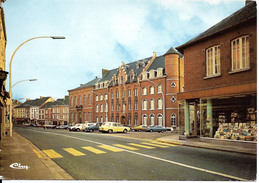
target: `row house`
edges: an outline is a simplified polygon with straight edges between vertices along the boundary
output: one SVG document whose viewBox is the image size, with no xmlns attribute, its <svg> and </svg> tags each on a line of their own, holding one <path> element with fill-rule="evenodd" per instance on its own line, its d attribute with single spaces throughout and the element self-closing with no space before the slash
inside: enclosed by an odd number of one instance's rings
<svg viewBox="0 0 259 183">
<path fill-rule="evenodd" d="M 154 51 L 153 56 L 126 64 L 122 61 L 122 65 L 118 68 L 110 70 L 102 69 L 102 78 L 97 78 L 77 88 L 68 91 L 69 93 L 70 119 L 72 123 L 114 121 L 128 126 L 147 125 L 161 125 L 167 127 L 177 127 L 178 105 L 177 94 L 179 91 L 184 89 L 183 74 L 183 59 L 182 54 L 173 48 L 171 48 L 163 55 L 159 56 L 158 57 Z"/>
<path fill-rule="evenodd" d="M 24 123 L 28 123 L 28 122 L 32 123 L 37 124 L 37 120 L 39 120 L 39 111 L 42 106 L 48 102 L 52 101 L 54 100 L 50 97 L 40 97 L 40 98 L 33 100 L 28 99 L 22 104 L 14 108 L 14 116 L 13 114 L 14 119 L 14 123 L 19 124 Z"/>
<path fill-rule="evenodd" d="M 255 142 L 245 143 L 247 141 L 257 141 L 257 10 L 255 1 L 247 1 L 245 6 L 194 38 L 177 48 L 181 52 L 184 54 L 185 61 L 184 65 L 185 75 L 185 90 L 177 95 L 179 101 L 180 133 L 182 135 L 189 136 L 193 135 L 199 137 L 203 140 L 208 140 L 229 142 L 232 141 L 244 144 L 248 144 L 252 145 Z"/>
</svg>

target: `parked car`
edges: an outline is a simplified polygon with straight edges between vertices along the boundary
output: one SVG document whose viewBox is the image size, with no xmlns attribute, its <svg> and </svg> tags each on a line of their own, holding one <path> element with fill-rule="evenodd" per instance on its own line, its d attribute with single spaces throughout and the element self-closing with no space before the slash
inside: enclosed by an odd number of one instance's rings
<svg viewBox="0 0 259 183">
<path fill-rule="evenodd" d="M 44 127 L 49 128 L 50 128 L 54 129 L 56 126 L 57 125 L 44 125 Z"/>
<path fill-rule="evenodd" d="M 93 125 L 86 127 L 85 130 L 87 132 L 92 132 L 96 130 L 98 131 L 100 126 L 104 123 L 102 122 L 98 122 Z"/>
<path fill-rule="evenodd" d="M 140 126 L 136 126 L 131 130 L 136 131 L 146 131 L 146 128 L 149 126 L 143 125 L 138 125 Z"/>
<path fill-rule="evenodd" d="M 85 124 L 77 124 L 73 126 L 70 128 L 69 127 L 69 131 L 78 131 L 85 130 L 85 127 L 92 124 L 87 123 Z"/>
<path fill-rule="evenodd" d="M 121 132 L 126 133 L 131 130 L 130 129 L 129 127 L 126 127 L 119 123 L 113 122 L 104 122 L 99 128 L 99 132 L 110 132 L 108 133 L 117 132 Z"/>
<path fill-rule="evenodd" d="M 167 131 L 167 129 L 160 125 L 157 125 L 153 126 L 149 126 L 146 130 L 146 132 L 162 132 L 162 133 L 166 131 Z"/>
<path fill-rule="evenodd" d="M 67 129 L 68 127 L 68 125 L 60 125 L 60 129 Z"/>
</svg>

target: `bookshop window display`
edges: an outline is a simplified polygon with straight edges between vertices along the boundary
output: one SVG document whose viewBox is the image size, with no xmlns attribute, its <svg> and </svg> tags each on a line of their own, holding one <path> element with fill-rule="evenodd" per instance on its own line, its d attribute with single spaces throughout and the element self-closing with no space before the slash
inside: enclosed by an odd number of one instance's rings
<svg viewBox="0 0 259 183">
<path fill-rule="evenodd" d="M 206 137 L 220 139 L 238 140 L 245 141 L 252 141 L 257 142 L 257 104 L 256 102 L 257 98 L 256 94 L 251 95 L 234 96 L 230 97 L 214 98 L 206 98 L 200 99 L 200 111 L 197 112 L 200 119 L 201 128 L 200 126 L 201 137 Z"/>
</svg>

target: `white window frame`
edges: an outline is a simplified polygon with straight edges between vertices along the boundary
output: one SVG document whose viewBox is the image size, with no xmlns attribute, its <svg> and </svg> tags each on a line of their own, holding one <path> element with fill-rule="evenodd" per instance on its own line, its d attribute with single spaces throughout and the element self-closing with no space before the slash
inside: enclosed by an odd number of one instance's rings
<svg viewBox="0 0 259 183">
<path fill-rule="evenodd" d="M 236 39 L 231 42 L 232 62 L 232 71 L 240 70 L 245 69 L 249 69 L 250 67 L 250 55 L 249 48 L 250 50 L 249 40 L 249 36 L 247 35 L 248 36 L 243 36 Z M 244 46 L 243 41 L 248 44 L 245 44 Z M 242 48 L 242 51 L 240 51 L 240 48 Z"/>
<path fill-rule="evenodd" d="M 206 75 L 208 76 L 212 76 L 219 75 L 221 73 L 220 64 L 220 45 L 216 45 L 216 46 L 211 47 L 206 50 Z"/>
</svg>

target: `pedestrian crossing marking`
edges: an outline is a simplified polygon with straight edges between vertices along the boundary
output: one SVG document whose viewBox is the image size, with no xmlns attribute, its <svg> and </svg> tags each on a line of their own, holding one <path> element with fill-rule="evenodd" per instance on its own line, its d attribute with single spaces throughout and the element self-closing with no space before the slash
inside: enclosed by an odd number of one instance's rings
<svg viewBox="0 0 259 183">
<path fill-rule="evenodd" d="M 119 144 L 112 144 L 115 146 L 127 149 L 132 150 L 140 150 L 134 147 L 127 146 Z"/>
<path fill-rule="evenodd" d="M 152 146 L 164 148 L 165 148 L 169 147 L 164 145 L 155 144 L 144 142 L 142 142 L 142 144 L 151 145 Z"/>
<path fill-rule="evenodd" d="M 128 143 L 129 145 L 138 146 L 136 147 L 141 147 L 149 149 L 152 149 L 156 147 L 152 147 L 138 144 L 132 143 Z"/>
<path fill-rule="evenodd" d="M 64 156 L 62 156 L 54 151 L 55 150 L 43 150 L 43 151 L 48 157 L 53 158 L 61 158 Z"/>
<path fill-rule="evenodd" d="M 64 150 L 71 154 L 75 156 L 81 156 L 85 155 L 85 154 L 81 152 L 76 150 L 73 148 L 63 148 Z"/>
<path fill-rule="evenodd" d="M 82 148 L 92 152 L 96 154 L 102 154 L 107 152 L 105 152 L 100 150 L 89 146 L 85 147 L 82 147 Z"/>
<path fill-rule="evenodd" d="M 106 145 L 99 145 L 101 146 L 97 146 L 114 152 L 120 152 L 124 150 L 110 146 Z"/>
<path fill-rule="evenodd" d="M 151 143 L 154 143 L 168 146 L 171 146 L 174 147 L 179 145 L 170 144 L 168 143 L 166 144 L 154 141 Z"/>
</svg>

